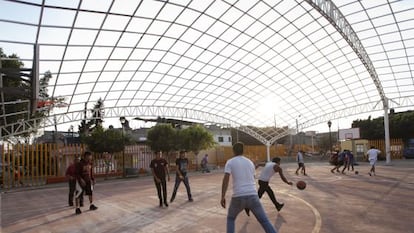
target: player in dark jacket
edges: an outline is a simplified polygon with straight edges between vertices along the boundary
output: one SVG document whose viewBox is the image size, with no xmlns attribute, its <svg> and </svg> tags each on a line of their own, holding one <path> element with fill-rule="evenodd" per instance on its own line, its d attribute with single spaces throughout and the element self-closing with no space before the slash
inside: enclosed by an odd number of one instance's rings
<svg viewBox="0 0 414 233">
<path fill-rule="evenodd" d="M 180 151 L 180 157 L 176 159 L 176 176 L 174 188 L 170 202 L 173 202 L 175 198 L 178 188 L 181 182 L 183 182 L 186 188 L 188 199 L 191 203 L 193 201 L 191 193 L 191 191 L 188 178 L 187 173 L 189 162 L 187 158 L 185 156 L 186 151 Z"/>
</svg>

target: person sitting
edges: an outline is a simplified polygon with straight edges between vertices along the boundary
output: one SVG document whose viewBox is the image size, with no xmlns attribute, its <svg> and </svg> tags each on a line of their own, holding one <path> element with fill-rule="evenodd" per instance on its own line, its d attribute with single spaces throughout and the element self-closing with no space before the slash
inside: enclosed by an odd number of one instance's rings
<svg viewBox="0 0 414 233">
<path fill-rule="evenodd" d="M 208 167 L 208 154 L 205 154 L 205 155 L 201 162 L 202 173 L 206 172 L 209 173 L 210 171 Z"/>
</svg>

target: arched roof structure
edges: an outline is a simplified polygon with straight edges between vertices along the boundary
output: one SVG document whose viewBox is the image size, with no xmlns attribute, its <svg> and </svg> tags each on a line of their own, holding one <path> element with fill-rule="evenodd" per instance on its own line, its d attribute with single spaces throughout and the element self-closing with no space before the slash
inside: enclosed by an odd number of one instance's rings
<svg viewBox="0 0 414 233">
<path fill-rule="evenodd" d="M 0 5 L 0 45 L 6 53 L 16 53 L 29 68 L 33 63 L 33 46 L 38 48 L 40 77 L 47 71 L 53 73 L 48 88 L 51 98 L 63 97 L 68 106 L 54 110 L 52 115 L 58 124 L 82 120 L 84 105 L 91 109 L 100 97 L 104 101 L 106 117 L 167 117 L 228 125 L 248 132 L 263 142 L 272 142 L 298 127 L 298 116 L 302 129 L 334 119 L 391 108 L 412 108 L 414 104 L 414 2 L 386 0 L 367 1 L 351 0 L 303 0 L 260 1 L 248 0 L 197 1 L 185 0 L 124 0 L 120 1 L 100 0 L 59 1 L 55 0 L 7 1 L 1 0 Z M 255 127 L 273 127 L 275 130 L 259 130 Z M 50 119 L 44 126 L 53 124 Z"/>
</svg>

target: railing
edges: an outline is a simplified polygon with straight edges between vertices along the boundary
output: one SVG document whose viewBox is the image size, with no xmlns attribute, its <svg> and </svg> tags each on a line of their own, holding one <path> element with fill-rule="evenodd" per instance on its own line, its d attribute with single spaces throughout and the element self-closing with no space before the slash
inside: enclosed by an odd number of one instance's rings
<svg viewBox="0 0 414 233">
<path fill-rule="evenodd" d="M 403 153 L 404 143 L 402 139 L 390 139 L 390 142 L 391 146 L 390 151 L 391 159 L 402 159 L 403 157 Z M 385 145 L 385 141 L 381 139 L 379 140 L 369 140 L 369 142 L 368 146 L 371 146 L 372 144 L 376 148 L 380 150 L 381 150 L 380 159 L 385 159 L 386 154 Z"/>
<path fill-rule="evenodd" d="M 50 183 L 63 182 L 66 180 L 65 173 L 68 166 L 73 162 L 75 157 L 79 157 L 87 148 L 83 145 L 78 145 L 38 144 L 32 145 L 19 144 L 0 147 L 1 159 L 1 165 L 0 180 L 2 189 L 19 188 L 45 185 Z M 94 173 L 96 177 L 110 178 L 135 175 L 149 175 L 150 171 L 149 164 L 154 157 L 149 147 L 145 145 L 133 145 L 126 146 L 124 151 L 113 154 L 93 154 Z M 207 151 L 201 151 L 197 157 L 193 152 L 186 153 L 190 163 L 188 169 L 194 171 L 200 169 L 199 165 L 202 158 L 205 153 L 209 154 L 209 165 L 216 167 L 224 167 L 225 162 L 232 157 L 231 147 L 225 147 L 219 146 Z M 246 146 L 245 150 L 245 154 L 254 161 L 264 161 L 266 158 L 266 146 Z M 172 152 L 171 153 L 162 155 L 169 163 L 171 175 L 175 170 L 175 160 L 179 154 Z M 271 147 L 270 151 L 272 155 L 278 154 L 282 156 L 286 154 L 284 146 L 280 145 L 277 147 Z"/>
<path fill-rule="evenodd" d="M 15 145 L 4 146 L 0 148 L 1 157 L 1 165 L 0 180 L 2 189 L 39 186 L 52 183 L 65 181 L 65 173 L 68 166 L 73 162 L 75 157 L 79 157 L 85 150 L 85 145 L 68 145 L 46 144 L 26 145 L 19 144 Z M 132 170 L 137 174 L 147 174 L 150 170 L 149 165 L 153 157 L 151 150 L 146 145 L 135 145 L 133 146 L 127 146 L 124 151 L 113 154 L 93 154 L 94 172 L 95 176 L 108 178 L 113 177 L 119 177 L 125 175 L 130 175 Z"/>
<path fill-rule="evenodd" d="M 1 162 L 0 180 L 2 189 L 18 188 L 36 186 L 40 186 L 52 183 L 65 181 L 65 173 L 67 168 L 74 160 L 74 158 L 80 156 L 85 150 L 85 145 L 72 145 L 40 144 L 32 145 L 18 144 L 16 145 L 0 146 Z M 154 157 L 149 147 L 145 145 L 132 145 L 126 146 L 124 151 L 113 154 L 93 154 L 94 173 L 96 177 L 110 178 L 134 175 L 150 175 L 150 162 Z M 192 153 L 186 153 L 189 160 L 189 170 L 193 171 L 199 169 L 200 162 L 204 154 L 209 154 L 209 164 L 216 167 L 224 167 L 225 162 L 233 156 L 232 147 L 221 146 L 205 151 L 201 151 L 197 156 Z M 270 156 L 278 155 L 285 158 L 285 162 L 294 158 L 296 154 L 291 152 L 295 152 L 300 148 L 310 152 L 312 150 L 304 145 L 295 145 L 291 147 L 284 145 L 279 145 L 270 147 Z M 245 147 L 245 155 L 255 162 L 266 161 L 266 147 L 262 145 L 260 146 L 254 146 L 250 145 Z M 403 144 L 401 139 L 391 140 L 391 150 L 392 159 L 398 159 L 402 158 L 402 154 Z M 175 159 L 179 156 L 176 152 L 162 155 L 169 163 L 171 175 L 175 169 Z M 374 145 L 381 150 L 384 151 L 383 139 L 376 141 L 369 141 L 369 145 Z"/>
</svg>

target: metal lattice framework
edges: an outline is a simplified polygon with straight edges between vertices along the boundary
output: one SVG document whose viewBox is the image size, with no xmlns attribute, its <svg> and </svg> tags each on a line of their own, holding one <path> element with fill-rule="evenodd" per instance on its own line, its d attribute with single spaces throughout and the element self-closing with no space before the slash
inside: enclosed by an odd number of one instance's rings
<svg viewBox="0 0 414 233">
<path fill-rule="evenodd" d="M 10 1 L 0 0 L 0 46 L 6 54 L 16 53 L 27 68 L 38 62 L 40 78 L 49 70 L 53 76 L 47 87 L 50 98 L 64 98 L 67 106 L 54 109 L 49 118 L 42 122 L 38 119 L 24 120 L 7 126 L 0 126 L 0 136 L 12 135 L 27 131 L 32 127 L 46 127 L 57 124 L 65 128 L 81 120 L 85 104 L 91 109 L 100 97 L 104 101 L 106 122 L 113 125 L 120 116 L 133 117 L 167 117 L 227 125 L 247 132 L 266 144 L 272 143 L 298 126 L 302 129 L 311 128 L 329 120 L 382 111 L 389 108 L 413 109 L 414 103 L 414 80 L 413 76 L 414 46 L 414 3 L 409 1 L 306 0 L 256 1 L 249 0 L 195 1 L 169 1 L 135 0 L 121 1 L 103 0 L 98 3 L 92 0 L 66 1 Z M 34 62 L 33 47 L 38 48 L 39 60 Z M 274 126 L 274 132 L 259 129 Z M 0 117 L 8 114 L 2 111 Z M 299 125 L 295 124 L 300 116 Z"/>
</svg>

